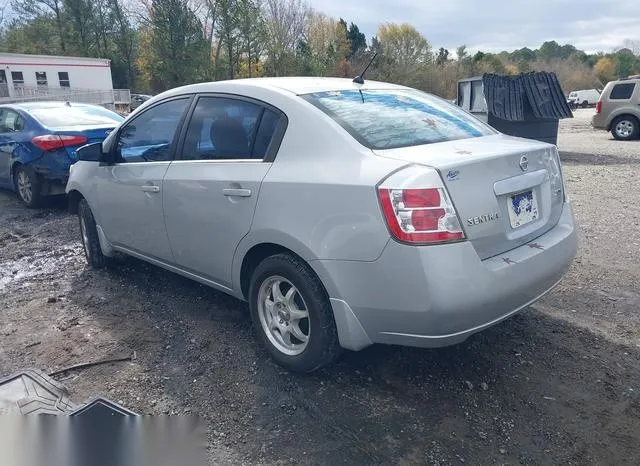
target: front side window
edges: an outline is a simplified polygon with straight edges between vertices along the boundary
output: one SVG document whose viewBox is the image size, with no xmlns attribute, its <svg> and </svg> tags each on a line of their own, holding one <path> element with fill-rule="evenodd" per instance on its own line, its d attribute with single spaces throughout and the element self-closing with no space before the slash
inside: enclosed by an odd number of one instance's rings
<svg viewBox="0 0 640 466">
<path fill-rule="evenodd" d="M 616 84 L 611 91 L 610 95 L 610 99 L 615 100 L 627 100 L 631 98 L 635 87 L 635 83 L 625 83 L 621 84 Z"/>
<path fill-rule="evenodd" d="M 161 103 L 145 111 L 124 126 L 119 133 L 116 149 L 116 162 L 123 163 L 160 161 L 171 161 L 171 146 L 188 103 L 189 98 L 183 98 Z"/>
<path fill-rule="evenodd" d="M 255 146 L 256 134 L 265 110 L 262 106 L 242 100 L 217 97 L 201 97 L 195 108 L 189 124 L 182 153 L 182 158 L 188 160 L 252 159 L 251 158 L 264 158 L 263 148 Z"/>
<path fill-rule="evenodd" d="M 332 91 L 313 93 L 302 97 L 317 107 L 338 123 L 366 148 L 382 150 L 485 136 L 497 133 L 493 129 L 456 106 L 434 96 L 415 90 L 394 89 L 390 90 L 354 90 Z"/>
<path fill-rule="evenodd" d="M 69 76 L 68 72 L 58 72 L 58 75 L 60 87 L 70 87 L 70 83 Z"/>
<path fill-rule="evenodd" d="M 47 77 L 46 72 L 35 72 L 37 86 L 47 86 Z"/>
<path fill-rule="evenodd" d="M 20 87 L 24 85 L 24 79 L 23 74 L 22 72 L 12 71 L 11 74 L 13 84 L 15 88 L 16 88 Z"/>
</svg>

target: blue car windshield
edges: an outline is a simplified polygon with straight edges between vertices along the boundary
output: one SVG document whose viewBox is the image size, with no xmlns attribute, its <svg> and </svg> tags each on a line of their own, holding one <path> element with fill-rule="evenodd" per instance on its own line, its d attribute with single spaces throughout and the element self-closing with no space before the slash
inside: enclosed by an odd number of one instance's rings
<svg viewBox="0 0 640 466">
<path fill-rule="evenodd" d="M 50 128 L 103 125 L 116 126 L 125 119 L 122 116 L 105 108 L 94 106 L 74 106 L 64 107 L 57 106 L 53 107 L 30 108 L 29 113 L 44 126 Z"/>
<path fill-rule="evenodd" d="M 422 92 L 408 89 L 393 89 L 389 90 L 349 90 L 321 92 L 302 95 L 306 100 L 320 109 L 338 123 L 366 148 L 381 150 L 420 145 L 496 134 L 495 130 L 456 106 L 441 99 Z"/>
</svg>

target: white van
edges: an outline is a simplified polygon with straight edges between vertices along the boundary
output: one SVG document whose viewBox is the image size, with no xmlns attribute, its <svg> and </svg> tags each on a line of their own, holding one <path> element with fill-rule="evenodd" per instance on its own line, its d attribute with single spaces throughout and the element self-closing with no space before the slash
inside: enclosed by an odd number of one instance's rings
<svg viewBox="0 0 640 466">
<path fill-rule="evenodd" d="M 591 89 L 587 90 L 583 90 L 573 91 L 569 94 L 568 99 L 569 104 L 576 107 L 580 106 L 584 108 L 591 106 L 595 106 L 600 96 L 600 92 L 595 89 Z"/>
</svg>

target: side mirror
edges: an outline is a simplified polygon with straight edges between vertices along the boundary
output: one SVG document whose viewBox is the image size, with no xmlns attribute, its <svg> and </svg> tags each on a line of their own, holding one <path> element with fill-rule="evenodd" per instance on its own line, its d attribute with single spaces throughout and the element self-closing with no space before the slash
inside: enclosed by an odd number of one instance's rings
<svg viewBox="0 0 640 466">
<path fill-rule="evenodd" d="M 90 161 L 95 162 L 102 161 L 103 157 L 102 147 L 102 143 L 98 142 L 85 145 L 76 150 L 76 154 L 79 161 Z"/>
</svg>

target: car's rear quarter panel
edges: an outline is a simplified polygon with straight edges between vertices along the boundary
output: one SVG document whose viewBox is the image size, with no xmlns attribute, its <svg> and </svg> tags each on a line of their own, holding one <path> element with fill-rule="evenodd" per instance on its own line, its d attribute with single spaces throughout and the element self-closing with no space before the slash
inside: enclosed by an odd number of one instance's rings
<svg viewBox="0 0 640 466">
<path fill-rule="evenodd" d="M 284 111 L 288 118 L 288 127 L 276 158 L 262 183 L 250 233 L 242 241 L 236 253 L 234 264 L 235 277 L 238 281 L 241 260 L 250 248 L 259 243 L 274 243 L 290 249 L 307 261 L 336 259 L 359 261 L 374 261 L 379 257 L 390 237 L 381 212 L 375 186 L 389 174 L 407 163 L 378 157 L 360 145 L 338 125 L 300 97 L 256 94 L 255 98 L 262 98 Z"/>
</svg>

